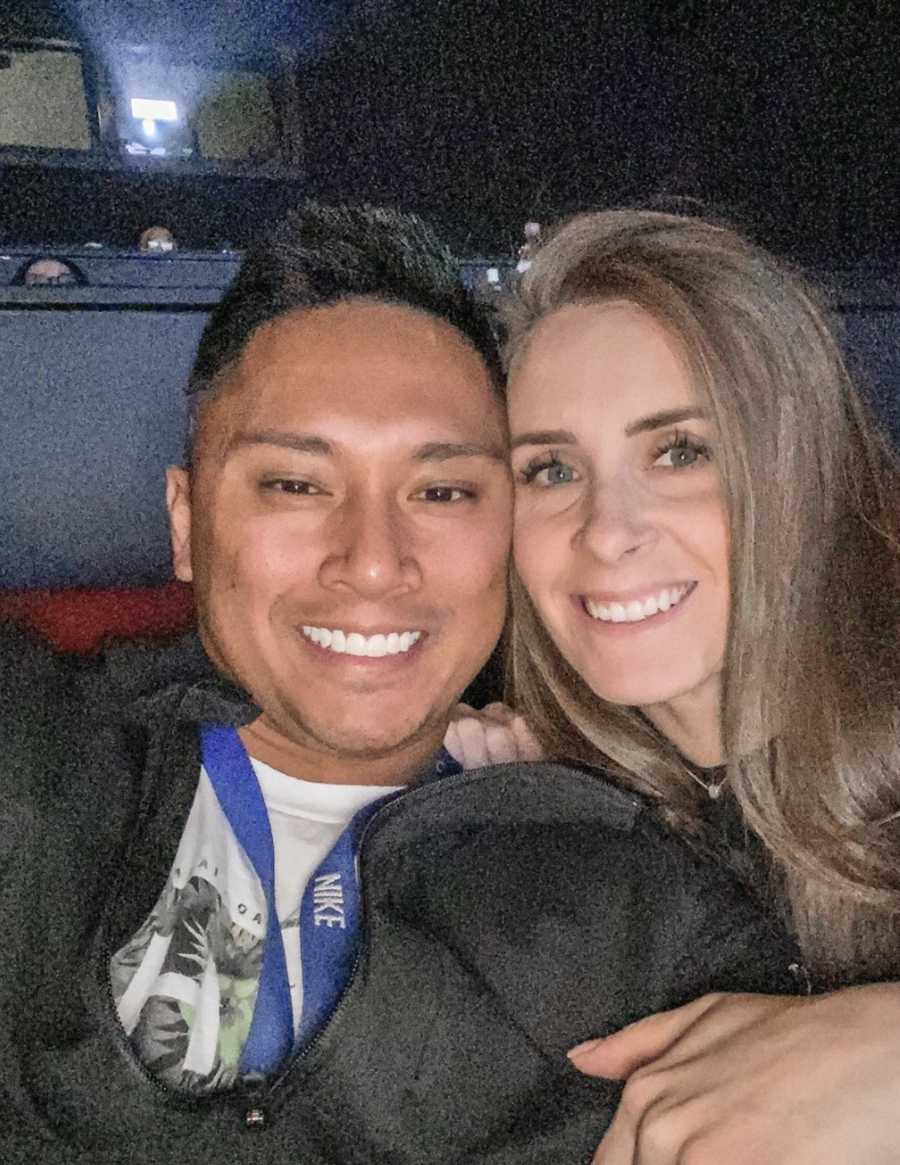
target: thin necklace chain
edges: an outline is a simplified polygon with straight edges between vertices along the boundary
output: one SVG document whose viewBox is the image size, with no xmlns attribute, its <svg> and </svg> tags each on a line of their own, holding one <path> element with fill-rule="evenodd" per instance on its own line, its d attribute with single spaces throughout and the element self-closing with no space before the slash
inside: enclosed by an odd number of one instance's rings
<svg viewBox="0 0 900 1165">
<path fill-rule="evenodd" d="M 683 764 L 684 769 L 694 782 L 702 788 L 711 800 L 716 801 L 720 798 L 724 784 L 726 783 L 728 775 L 726 770 L 724 775 L 717 781 L 708 782 L 703 780 L 690 766 Z"/>
</svg>

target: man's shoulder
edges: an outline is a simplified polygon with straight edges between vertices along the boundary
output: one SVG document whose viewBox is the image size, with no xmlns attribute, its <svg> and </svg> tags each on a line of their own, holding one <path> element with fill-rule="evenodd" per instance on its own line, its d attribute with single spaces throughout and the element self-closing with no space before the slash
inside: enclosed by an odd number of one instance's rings
<svg viewBox="0 0 900 1165">
<path fill-rule="evenodd" d="M 207 656 L 196 633 L 192 632 L 164 642 L 133 640 L 123 640 L 112 643 L 97 661 L 98 666 L 90 677 L 89 691 L 96 692 L 99 698 L 127 704 L 153 699 L 160 693 L 175 689 L 185 689 L 202 682 L 215 682 L 221 679 Z"/>
<path fill-rule="evenodd" d="M 415 816 L 434 819 L 436 815 L 450 828 L 457 822 L 470 825 L 480 822 L 487 824 L 534 825 L 592 821 L 614 830 L 628 832 L 647 811 L 648 805 L 639 795 L 615 784 L 602 770 L 547 760 L 535 762 L 515 762 L 470 770 L 432 783 L 416 793 Z"/>
<path fill-rule="evenodd" d="M 67 702 L 82 705 L 86 715 L 93 706 L 130 702 L 180 682 L 188 684 L 215 674 L 196 636 L 192 634 L 161 644 L 137 641 L 120 641 L 95 654 L 83 655 L 61 652 L 36 633 L 15 623 L 0 622 L 0 703 L 7 713 L 15 708 L 17 716 L 27 716 L 29 704 L 60 714 Z"/>
<path fill-rule="evenodd" d="M 92 770 L 100 764 L 134 756 L 143 747 L 138 738 L 149 730 L 154 716 L 172 716 L 173 708 L 183 702 L 183 693 L 210 675 L 210 666 L 197 641 L 183 640 L 163 647 L 124 642 L 96 655 L 80 656 L 59 652 L 36 634 L 11 625 L 0 625 L 0 787 L 8 805 L 16 800 L 31 807 L 62 795 L 78 798 L 80 788 L 92 786 Z"/>
<path fill-rule="evenodd" d="M 784 931 L 726 865 L 665 824 L 650 802 L 614 783 L 604 771 L 549 763 L 501 765 L 464 774 L 407 797 L 408 821 L 396 832 L 394 850 L 399 858 L 389 891 L 402 913 L 473 960 L 483 959 L 502 968 L 518 952 L 555 982 L 560 960 L 575 977 L 596 975 L 598 951 L 604 953 L 603 991 L 625 991 L 639 1001 L 643 990 L 655 990 L 658 1006 L 671 1006 L 711 988 L 786 989 L 791 985 L 786 967 L 796 954 Z M 511 997 L 517 988 L 513 976 L 507 984 Z"/>
<path fill-rule="evenodd" d="M 0 720 L 7 722 L 28 718 L 30 712 L 47 712 L 58 703 L 73 681 L 78 665 L 74 658 L 63 655 L 36 633 L 13 622 L 1 622 L 0 627 Z"/>
<path fill-rule="evenodd" d="M 648 893 L 691 900 L 701 896 L 743 897 L 748 887 L 702 834 L 670 827 L 654 802 L 619 784 L 604 769 L 550 761 L 487 766 L 440 780 L 400 799 L 397 807 L 398 821 L 388 833 L 403 844 L 425 838 L 425 849 L 439 863 L 465 851 L 467 862 L 506 863 L 508 868 L 534 873 L 536 865 L 546 864 L 563 877 L 568 869 L 586 879 L 605 880 L 614 869 L 618 883 L 645 886 Z"/>
</svg>

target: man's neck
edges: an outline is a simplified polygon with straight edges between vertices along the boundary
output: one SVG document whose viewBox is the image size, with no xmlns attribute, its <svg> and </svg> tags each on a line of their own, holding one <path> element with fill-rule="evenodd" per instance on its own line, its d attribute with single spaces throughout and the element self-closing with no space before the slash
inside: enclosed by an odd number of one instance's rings
<svg viewBox="0 0 900 1165">
<path fill-rule="evenodd" d="M 313 782 L 350 785 L 395 786 L 409 783 L 423 772 L 440 747 L 443 738 L 431 733 L 386 753 L 344 753 L 311 743 L 305 746 L 299 745 L 276 731 L 261 717 L 238 731 L 249 756 L 287 775 Z"/>
</svg>

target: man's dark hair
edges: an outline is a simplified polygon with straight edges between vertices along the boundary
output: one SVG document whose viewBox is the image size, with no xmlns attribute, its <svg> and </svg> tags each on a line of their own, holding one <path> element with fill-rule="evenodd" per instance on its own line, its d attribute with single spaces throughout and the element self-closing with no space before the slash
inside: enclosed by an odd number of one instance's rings
<svg viewBox="0 0 900 1165">
<path fill-rule="evenodd" d="M 458 262 L 421 218 L 394 210 L 369 206 L 324 206 L 310 201 L 267 230 L 247 251 L 236 279 L 212 313 L 202 335 L 187 390 L 191 394 L 208 392 L 219 375 L 240 355 L 257 326 L 296 309 L 325 307 L 349 298 L 367 297 L 420 309 L 448 322 L 465 335 L 485 360 L 497 385 L 500 381 L 500 366 L 496 343 L 486 311 L 461 284 Z"/>
</svg>

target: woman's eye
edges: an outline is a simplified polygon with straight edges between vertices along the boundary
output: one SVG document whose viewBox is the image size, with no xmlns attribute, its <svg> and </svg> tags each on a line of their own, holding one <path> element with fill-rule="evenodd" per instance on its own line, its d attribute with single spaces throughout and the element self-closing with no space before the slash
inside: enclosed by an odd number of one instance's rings
<svg viewBox="0 0 900 1165">
<path fill-rule="evenodd" d="M 540 487 L 549 487 L 569 484 L 577 480 L 577 474 L 573 468 L 559 460 L 555 459 L 541 461 L 530 464 L 523 469 L 521 476 L 523 481 L 527 484 L 534 484 Z"/>
<path fill-rule="evenodd" d="M 710 456 L 708 447 L 699 442 L 692 442 L 683 439 L 679 439 L 656 451 L 653 464 L 662 468 L 681 469 L 689 468 L 703 460 L 709 460 Z"/>
</svg>

